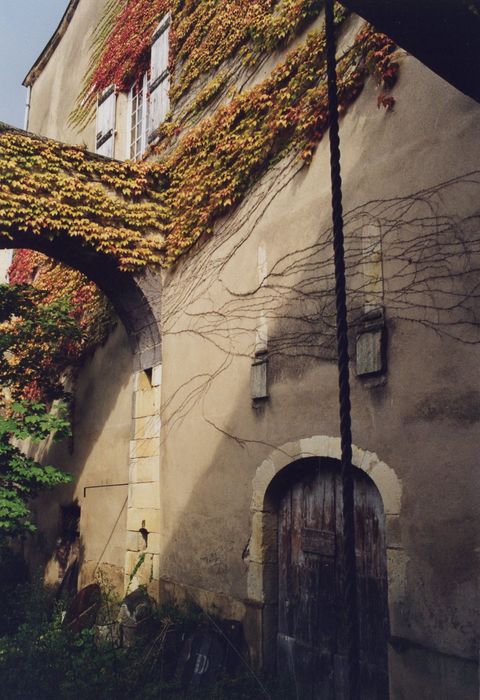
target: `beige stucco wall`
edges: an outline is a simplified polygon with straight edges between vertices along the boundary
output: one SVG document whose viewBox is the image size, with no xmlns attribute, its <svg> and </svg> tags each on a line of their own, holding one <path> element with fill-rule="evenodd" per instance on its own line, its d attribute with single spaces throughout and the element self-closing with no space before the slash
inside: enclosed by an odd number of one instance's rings
<svg viewBox="0 0 480 700">
<path fill-rule="evenodd" d="M 129 470 L 129 449 L 132 391 L 131 356 L 127 336 L 119 323 L 103 347 L 98 348 L 93 357 L 85 363 L 77 378 L 73 409 L 73 438 L 61 443 L 44 445 L 35 454 L 45 463 L 51 463 L 73 475 L 73 483 L 35 501 L 35 513 L 40 535 L 33 540 L 29 554 L 33 566 L 47 563 L 46 576 L 48 583 L 55 584 L 58 578 L 58 563 L 55 558 L 55 544 L 59 534 L 60 508 L 76 500 L 81 509 L 80 527 L 81 565 L 80 585 L 90 582 L 100 568 L 118 590 L 123 591 Z"/>
<path fill-rule="evenodd" d="M 81 0 L 65 33 L 49 61 L 32 86 L 28 130 L 54 139 L 73 144 L 86 145 L 90 150 L 94 150 L 95 142 L 95 125 L 94 121 L 81 133 L 69 126 L 68 119 L 76 104 L 88 67 L 92 33 L 102 16 L 107 0 Z"/>
<path fill-rule="evenodd" d="M 470 698 L 476 684 L 473 662 L 477 657 L 478 611 L 478 560 L 475 553 L 480 526 L 478 469 L 480 389 L 477 370 L 478 348 L 478 300 L 470 295 L 471 280 L 453 275 L 467 260 L 453 241 L 470 236 L 467 218 L 478 213 L 479 176 L 465 176 L 479 167 L 478 106 L 409 57 L 403 59 L 394 112 L 378 111 L 374 86 L 371 82 L 342 122 L 344 196 L 350 249 L 357 247 L 365 218 L 377 223 L 384 238 L 385 302 L 389 335 L 389 367 L 385 383 L 352 379 L 354 444 L 376 454 L 394 473 L 402 491 L 399 515 L 389 525 L 391 634 L 438 652 L 429 672 L 444 674 L 443 654 L 456 656 L 462 672 L 444 697 Z M 196 589 L 199 599 L 214 590 L 227 613 L 234 614 L 236 604 L 249 600 L 248 574 L 254 564 L 244 555 L 251 535 L 251 506 L 256 470 L 280 446 L 316 435 L 338 437 L 336 369 L 331 361 L 305 357 L 298 332 L 309 332 L 294 319 L 313 307 L 311 295 L 322 288 L 322 257 L 328 250 L 314 249 L 330 226 L 328 143 L 323 140 L 309 168 L 277 167 L 231 218 L 218 227 L 217 237 L 202 244 L 164 277 L 161 516 L 164 527 L 160 569 L 167 590 Z M 270 340 L 270 398 L 263 408 L 253 408 L 250 396 L 250 374 L 257 332 L 267 324 Z M 393 676 L 394 697 L 409 697 L 418 667 L 411 661 Z M 415 282 L 412 267 L 405 279 L 410 254 L 422 268 L 421 259 L 435 251 L 439 256 L 424 282 Z M 468 307 L 465 327 L 450 327 L 458 311 L 441 311 L 448 298 Z M 465 181 L 438 192 L 426 191 L 457 177 Z M 438 278 L 440 268 L 450 277 L 443 292 Z M 449 218 L 449 244 L 438 233 Z M 421 254 L 416 244 L 435 233 Z M 319 299 L 317 311 L 332 320 Z M 397 215 L 411 223 L 398 227 Z M 291 332 L 292 344 L 281 342 Z M 429 697 L 437 697 L 434 683 Z M 293 293 L 304 288 L 306 297 Z"/>
<path fill-rule="evenodd" d="M 81 0 L 66 31 L 44 69 L 40 73 L 32 85 L 28 126 L 28 130 L 66 143 L 84 145 L 91 151 L 95 152 L 95 113 L 85 128 L 79 130 L 69 124 L 70 115 L 77 104 L 77 99 L 83 87 L 84 79 L 88 69 L 92 35 L 102 16 L 108 0 Z M 121 160 L 128 158 L 129 119 L 128 98 L 126 93 L 120 93 L 117 97 L 115 142 L 114 147 L 114 158 Z"/>
<path fill-rule="evenodd" d="M 189 596 L 243 621 L 255 658 L 262 656 L 262 635 L 271 612 L 265 604 L 270 569 L 258 553 L 259 486 L 286 459 L 333 450 L 338 437 L 337 382 L 331 342 L 332 309 L 328 238 L 330 208 L 327 138 L 320 145 L 311 165 L 300 169 L 298 161 L 277 164 L 233 215 L 219 225 L 216 236 L 199 244 L 173 270 L 163 273 L 163 369 L 161 381 L 142 374 L 130 378 L 125 341 L 118 333 L 81 374 L 79 385 L 81 412 L 77 415 L 73 467 L 80 477 L 75 492 L 81 497 L 83 485 L 105 478 L 126 481 L 127 442 L 131 436 L 129 489 L 90 491 L 82 506 L 86 561 L 95 562 L 104 548 L 106 528 L 96 530 L 99 509 L 108 508 L 110 523 L 120 511 L 111 558 L 119 565 L 123 529 L 126 539 L 126 577 L 133 571 L 142 549 L 137 530 L 149 530 L 148 556 L 136 579 L 162 595 Z M 438 698 L 470 700 L 476 684 L 473 666 L 478 644 L 478 561 L 475 554 L 480 529 L 478 468 L 480 404 L 478 370 L 478 304 L 471 281 L 462 271 L 478 262 L 464 253 L 463 242 L 476 249 L 475 226 L 479 192 L 478 159 L 478 106 L 408 56 L 403 59 L 394 112 L 378 110 L 372 81 L 342 121 L 342 157 L 348 255 L 356 268 L 349 285 L 357 316 L 372 300 L 385 304 L 388 329 L 388 372 L 382 380 L 360 380 L 352 373 L 353 432 L 358 455 L 375 455 L 376 462 L 359 459 L 381 491 L 387 515 L 391 635 L 413 643 L 405 648 L 392 645 L 392 698 Z M 31 129 L 77 144 L 79 137 L 64 126 L 83 74 L 85 41 L 100 4 L 85 0 L 53 59 L 33 87 Z M 376 276 L 382 268 L 386 283 L 370 285 L 368 296 L 359 289 L 364 282 L 355 255 L 372 226 L 382 239 L 383 257 L 368 268 Z M 250 393 L 251 363 L 260 338 L 268 334 L 269 400 L 253 408 Z M 49 530 L 58 504 L 42 510 L 42 521 Z M 94 421 L 88 414 L 90 405 L 104 406 L 108 405 Z M 111 436 L 118 440 L 118 453 L 111 450 Z M 91 148 L 93 130 L 82 136 Z"/>
</svg>

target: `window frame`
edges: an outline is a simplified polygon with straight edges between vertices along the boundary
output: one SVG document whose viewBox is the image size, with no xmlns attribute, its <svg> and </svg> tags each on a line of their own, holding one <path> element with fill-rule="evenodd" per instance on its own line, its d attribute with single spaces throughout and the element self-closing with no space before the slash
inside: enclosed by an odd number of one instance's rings
<svg viewBox="0 0 480 700">
<path fill-rule="evenodd" d="M 148 76 L 145 72 L 132 86 L 128 94 L 127 126 L 128 144 L 128 159 L 137 161 L 141 159 L 147 148 L 147 135 L 149 112 Z M 134 109 L 136 118 L 134 124 Z M 133 103 L 136 99 L 138 104 Z M 140 109 L 140 120 L 138 117 Z M 135 139 L 133 133 L 135 129 Z"/>
</svg>

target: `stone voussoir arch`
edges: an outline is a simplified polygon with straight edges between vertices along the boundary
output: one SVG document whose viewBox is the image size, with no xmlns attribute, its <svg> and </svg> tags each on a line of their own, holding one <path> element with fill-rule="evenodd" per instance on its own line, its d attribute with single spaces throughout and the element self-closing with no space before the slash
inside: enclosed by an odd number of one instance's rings
<svg viewBox="0 0 480 700">
<path fill-rule="evenodd" d="M 253 482 L 253 492 L 251 508 L 252 513 L 269 511 L 269 506 L 266 499 L 268 489 L 275 476 L 290 464 L 298 460 L 311 457 L 321 457 L 341 460 L 341 438 L 323 435 L 316 435 L 287 443 L 273 450 L 269 456 L 264 460 L 256 470 Z M 368 474 L 377 487 L 382 498 L 386 515 L 395 516 L 399 515 L 401 506 L 402 485 L 394 470 L 379 458 L 376 454 L 352 445 L 352 459 L 353 465 Z"/>
<path fill-rule="evenodd" d="M 340 438 L 324 435 L 317 435 L 289 442 L 273 450 L 267 458 L 256 469 L 252 483 L 251 520 L 251 536 L 249 550 L 249 566 L 247 584 L 249 600 L 262 604 L 274 604 L 276 600 L 276 586 L 273 580 L 276 575 L 276 547 L 277 515 L 275 505 L 269 501 L 268 494 L 269 488 L 276 477 L 292 463 L 302 459 L 315 457 L 341 460 L 341 447 Z M 373 452 L 353 446 L 353 465 L 367 474 L 377 487 L 383 502 L 385 517 L 396 520 L 400 516 L 402 493 L 402 484 L 394 470 L 384 462 Z M 391 545 L 387 539 L 387 548 Z"/>
</svg>

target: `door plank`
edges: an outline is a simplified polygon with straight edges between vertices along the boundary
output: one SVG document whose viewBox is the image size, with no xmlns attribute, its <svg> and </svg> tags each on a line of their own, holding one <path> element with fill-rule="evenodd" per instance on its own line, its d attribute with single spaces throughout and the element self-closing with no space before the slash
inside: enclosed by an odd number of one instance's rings
<svg viewBox="0 0 480 700">
<path fill-rule="evenodd" d="M 278 510 L 279 610 L 279 629 L 278 658 L 284 657 L 287 646 L 296 681 L 298 696 L 304 700 L 343 700 L 346 692 L 346 624 L 342 602 L 343 578 L 342 555 L 343 539 L 342 488 L 338 463 L 331 460 L 308 460 L 308 465 L 303 463 L 300 478 L 286 489 Z M 362 683 L 362 699 L 367 700 L 386 700 L 388 696 L 388 661 L 387 657 L 388 619 L 384 513 L 380 495 L 373 483 L 363 472 L 355 471 L 355 511 Z"/>
</svg>

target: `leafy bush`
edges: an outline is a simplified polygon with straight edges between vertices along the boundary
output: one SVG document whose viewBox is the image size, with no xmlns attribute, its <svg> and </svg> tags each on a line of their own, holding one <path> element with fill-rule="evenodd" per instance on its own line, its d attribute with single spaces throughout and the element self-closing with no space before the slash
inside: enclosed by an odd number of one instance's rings
<svg viewBox="0 0 480 700">
<path fill-rule="evenodd" d="M 28 439 L 34 441 L 42 441 L 52 434 L 54 439 L 62 439 L 70 434 L 70 424 L 61 405 L 53 412 L 48 411 L 44 404 L 30 403 L 14 403 L 7 414 L 0 414 L 0 545 L 8 539 L 34 530 L 35 527 L 31 519 L 30 500 L 38 495 L 40 491 L 72 481 L 70 476 L 52 466 L 44 466 L 24 454 L 14 441 Z"/>
<path fill-rule="evenodd" d="M 155 700 L 173 698 L 180 700 L 258 700 L 268 698 L 276 700 L 290 700 L 296 697 L 282 680 L 260 679 L 247 669 L 237 678 L 225 678 L 208 688 L 186 690 L 181 688 L 175 677 L 167 679 L 164 666 L 165 642 L 167 633 L 174 630 L 186 635 L 200 626 L 205 627 L 207 619 L 200 609 L 192 606 L 181 608 L 171 605 L 163 606 L 155 612 L 155 624 L 150 635 L 129 648 L 117 648 L 113 642 L 100 640 L 96 630 L 86 630 L 75 636 L 62 627 L 62 606 L 38 583 L 17 588 L 17 601 L 23 609 L 22 622 L 14 633 L 0 637 L 0 686 L 4 700 L 136 700 Z M 113 609 L 109 591 L 104 602 L 104 612 Z M 0 616 L 5 612 L 0 602 Z"/>
<path fill-rule="evenodd" d="M 0 285 L 0 386 L 7 387 L 15 399 L 42 400 L 54 400 L 65 396 L 61 376 L 75 361 L 74 347 L 80 341 L 81 331 L 72 313 L 70 302 L 65 298 L 48 301 L 46 291 L 38 289 L 30 285 Z"/>
</svg>

